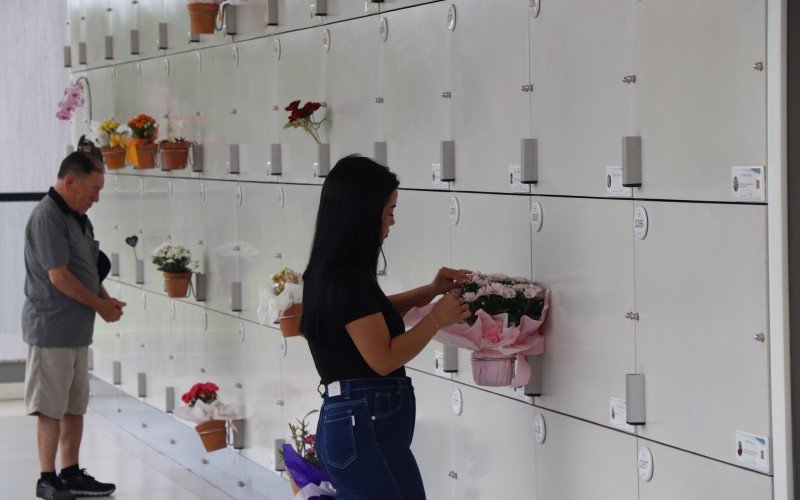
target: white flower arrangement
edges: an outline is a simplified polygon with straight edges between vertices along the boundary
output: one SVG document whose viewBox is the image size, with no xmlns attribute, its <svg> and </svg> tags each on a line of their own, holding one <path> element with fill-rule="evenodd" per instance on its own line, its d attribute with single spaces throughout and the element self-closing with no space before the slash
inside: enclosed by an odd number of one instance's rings
<svg viewBox="0 0 800 500">
<path fill-rule="evenodd" d="M 191 260 L 191 253 L 184 245 L 173 245 L 169 243 L 164 243 L 155 249 L 151 255 L 152 261 L 157 267 L 159 271 L 170 273 L 184 273 L 191 272 L 198 264 Z"/>
<path fill-rule="evenodd" d="M 263 325 L 268 322 L 273 323 L 277 323 L 286 311 L 292 306 L 298 304 L 302 304 L 303 288 L 301 275 L 289 268 L 285 268 L 280 272 L 272 275 L 270 286 L 262 286 L 259 290 L 259 300 L 258 315 L 260 323 Z"/>
</svg>

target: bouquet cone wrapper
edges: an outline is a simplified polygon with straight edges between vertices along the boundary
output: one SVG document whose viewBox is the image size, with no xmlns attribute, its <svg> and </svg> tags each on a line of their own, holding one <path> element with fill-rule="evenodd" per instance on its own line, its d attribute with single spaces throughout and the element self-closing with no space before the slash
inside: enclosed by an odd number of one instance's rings
<svg viewBox="0 0 800 500">
<path fill-rule="evenodd" d="M 433 338 L 446 345 L 476 351 L 489 351 L 505 356 L 516 356 L 517 362 L 516 374 L 511 384 L 514 388 L 527 385 L 531 375 L 530 367 L 524 360 L 524 356 L 542 354 L 545 347 L 545 338 L 539 331 L 545 320 L 549 309 L 551 292 L 546 290 L 542 312 L 539 319 L 533 319 L 527 316 L 522 317 L 519 325 L 509 324 L 507 313 L 492 315 L 482 310 L 475 311 L 476 321 L 471 326 L 466 321 L 441 328 Z M 412 328 L 431 312 L 435 304 L 430 304 L 420 308 L 412 308 L 404 317 L 406 328 Z"/>
</svg>

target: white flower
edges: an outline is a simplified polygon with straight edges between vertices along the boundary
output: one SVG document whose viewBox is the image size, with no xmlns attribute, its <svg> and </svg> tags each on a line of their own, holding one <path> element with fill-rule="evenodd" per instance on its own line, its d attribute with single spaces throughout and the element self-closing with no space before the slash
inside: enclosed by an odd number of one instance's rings
<svg viewBox="0 0 800 500">
<path fill-rule="evenodd" d="M 542 291 L 542 288 L 538 286 L 533 285 L 529 285 L 523 292 L 526 299 L 532 299 L 539 295 Z"/>
<path fill-rule="evenodd" d="M 516 297 L 517 293 L 514 289 L 509 286 L 505 286 L 501 292 L 500 295 L 507 299 L 511 299 L 515 297 Z"/>
<path fill-rule="evenodd" d="M 495 295 L 502 296 L 504 291 L 506 287 L 501 283 L 492 282 L 488 284 L 480 289 L 479 290 L 480 295 Z"/>
<path fill-rule="evenodd" d="M 467 303 L 471 303 L 478 299 L 479 295 L 475 293 L 471 292 L 467 292 L 462 295 L 462 300 Z"/>
</svg>

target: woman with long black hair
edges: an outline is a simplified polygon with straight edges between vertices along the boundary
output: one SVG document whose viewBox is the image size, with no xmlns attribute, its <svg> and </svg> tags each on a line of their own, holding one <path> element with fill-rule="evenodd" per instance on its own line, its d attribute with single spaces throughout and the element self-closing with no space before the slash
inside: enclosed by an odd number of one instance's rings
<svg viewBox="0 0 800 500">
<path fill-rule="evenodd" d="M 309 263 L 304 273 L 303 312 L 301 329 L 308 342 L 321 382 L 323 401 L 317 429 L 317 453 L 321 464 L 334 481 L 338 498 L 367 500 L 376 499 L 425 499 L 425 493 L 419 470 L 410 448 L 415 424 L 415 400 L 411 379 L 406 377 L 404 365 L 420 352 L 440 328 L 469 317 L 469 308 L 450 292 L 468 278 L 468 271 L 442 268 L 429 285 L 387 297 L 380 288 L 376 276 L 383 243 L 393 223 L 399 184 L 396 175 L 368 158 L 351 156 L 339 160 L 323 184 Z M 439 294 L 444 294 L 427 317 L 412 329 L 406 331 L 399 311 L 429 303 Z"/>
</svg>

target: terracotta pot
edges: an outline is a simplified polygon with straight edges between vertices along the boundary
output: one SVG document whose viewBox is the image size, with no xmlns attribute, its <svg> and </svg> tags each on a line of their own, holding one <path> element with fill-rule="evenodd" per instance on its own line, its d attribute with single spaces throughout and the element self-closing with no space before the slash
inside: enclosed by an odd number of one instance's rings
<svg viewBox="0 0 800 500">
<path fill-rule="evenodd" d="M 300 325 L 302 314 L 302 304 L 295 304 L 290 307 L 284 312 L 279 320 L 279 324 L 281 332 L 284 337 L 292 337 L 301 335 L 300 329 Z"/>
<path fill-rule="evenodd" d="M 151 144 L 141 144 L 135 146 L 137 155 L 138 163 L 133 166 L 138 169 L 151 169 L 155 167 L 158 150 L 158 145 L 150 143 Z"/>
<path fill-rule="evenodd" d="M 197 425 L 195 428 L 201 439 L 206 451 L 211 452 L 226 448 L 227 443 L 226 422 L 223 420 L 211 420 Z"/>
<path fill-rule="evenodd" d="M 168 296 L 174 298 L 187 298 L 189 287 L 191 283 L 192 276 L 192 272 L 182 273 L 173 273 L 163 272 Z"/>
<path fill-rule="evenodd" d="M 214 34 L 216 25 L 216 17 L 219 10 L 219 5 L 215 3 L 191 3 L 187 5 L 190 18 L 191 26 L 191 31 L 196 34 Z"/>
<path fill-rule="evenodd" d="M 121 147 L 103 147 L 100 148 L 106 168 L 110 170 L 117 170 L 125 167 L 125 149 Z"/>
<path fill-rule="evenodd" d="M 187 168 L 189 151 L 191 147 L 191 142 L 161 142 L 160 152 L 162 165 L 165 170 L 179 170 Z"/>
<path fill-rule="evenodd" d="M 297 486 L 292 477 L 290 473 L 287 473 L 288 477 L 289 477 L 290 487 L 292 491 L 293 495 L 295 495 L 300 492 L 300 488 Z"/>
<path fill-rule="evenodd" d="M 476 384 L 481 386 L 496 387 L 509 386 L 513 380 L 516 357 L 504 355 L 496 351 L 490 350 L 472 351 L 471 359 L 473 379 Z"/>
</svg>

